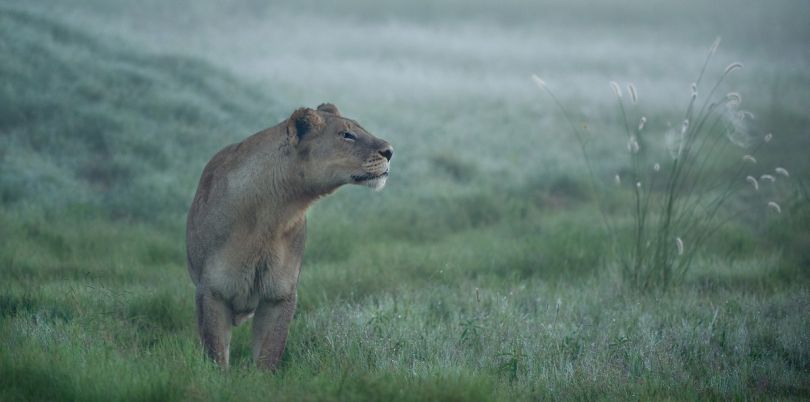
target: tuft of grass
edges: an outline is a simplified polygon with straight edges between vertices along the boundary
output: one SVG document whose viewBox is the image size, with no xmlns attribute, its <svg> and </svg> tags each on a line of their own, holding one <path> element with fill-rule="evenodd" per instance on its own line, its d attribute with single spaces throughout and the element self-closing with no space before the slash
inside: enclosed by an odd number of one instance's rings
<svg viewBox="0 0 810 402">
<path fill-rule="evenodd" d="M 625 209 L 630 217 L 629 228 L 619 223 L 609 214 L 604 194 L 599 200 L 603 221 L 612 240 L 624 281 L 630 288 L 643 291 L 664 289 L 681 282 L 706 243 L 726 224 L 744 214 L 762 215 L 766 208 L 781 215 L 781 208 L 776 201 L 791 184 L 782 184 L 789 174 L 783 167 L 759 168 L 756 157 L 759 150 L 772 140 L 773 134 L 755 134 L 748 121 L 754 118 L 751 112 L 739 109 L 742 99 L 736 91 L 717 96 L 717 92 L 729 74 L 743 67 L 740 63 L 729 64 L 705 96 L 699 95 L 704 75 L 719 45 L 719 37 L 711 47 L 696 81 L 691 86 L 691 94 L 681 122 L 667 131 L 663 151 L 670 156 L 662 155 L 647 127 L 652 120 L 638 110 L 638 91 L 631 82 L 625 92 L 617 82 L 611 81 L 610 86 L 616 98 L 630 166 L 614 176 L 615 186 L 631 193 Z M 587 127 L 574 124 L 570 114 L 542 79 L 533 75 L 534 82 L 548 94 L 561 110 L 582 151 L 595 192 L 607 191 L 595 183 L 596 177 L 587 147 L 588 137 Z M 769 172 L 778 172 L 785 176 L 778 179 Z M 759 180 L 769 183 L 760 190 Z"/>
</svg>

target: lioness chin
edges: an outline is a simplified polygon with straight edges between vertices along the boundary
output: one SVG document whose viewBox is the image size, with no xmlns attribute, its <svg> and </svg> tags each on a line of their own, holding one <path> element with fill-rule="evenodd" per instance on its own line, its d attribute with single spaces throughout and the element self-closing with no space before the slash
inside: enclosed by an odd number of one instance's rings
<svg viewBox="0 0 810 402">
<path fill-rule="evenodd" d="M 315 110 L 307 108 L 297 109 L 287 120 L 218 151 L 204 168 L 187 219 L 187 251 L 189 272 L 195 285 L 198 329 L 205 352 L 222 367 L 228 367 L 231 327 L 253 316 L 253 356 L 258 367 L 272 370 L 277 368 L 285 346 L 288 328 L 296 307 L 297 285 L 306 235 L 306 211 L 313 202 L 345 184 L 363 184 L 378 190 L 386 185 L 393 149 L 389 143 L 370 134 L 355 121 L 343 117 L 333 104 L 322 104 Z"/>
</svg>

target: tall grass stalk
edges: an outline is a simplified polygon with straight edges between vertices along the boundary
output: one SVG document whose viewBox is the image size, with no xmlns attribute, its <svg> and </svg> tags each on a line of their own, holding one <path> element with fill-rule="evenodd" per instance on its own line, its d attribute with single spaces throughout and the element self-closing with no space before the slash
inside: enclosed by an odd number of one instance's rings
<svg viewBox="0 0 810 402">
<path fill-rule="evenodd" d="M 781 208 L 770 196 L 776 194 L 776 186 L 761 186 L 756 178 L 764 178 L 770 185 L 789 176 L 773 169 L 757 173 L 756 153 L 773 138 L 770 133 L 763 136 L 751 134 L 750 123 L 754 114 L 739 109 L 742 98 L 736 91 L 721 96 L 716 94 L 729 74 L 743 67 L 739 62 L 729 65 L 712 85 L 705 96 L 700 95 L 703 80 L 719 44 L 719 39 L 712 44 L 696 80 L 691 86 L 691 93 L 680 124 L 670 129 L 660 140 L 666 143 L 666 151 L 642 145 L 657 142 L 642 141 L 642 137 L 653 136 L 645 132 L 648 118 L 639 111 L 637 88 L 632 84 L 627 85 L 630 102 L 626 103 L 619 84 L 611 80 L 610 87 L 615 95 L 622 128 L 626 136 L 629 167 L 615 177 L 621 191 L 629 188 L 631 226 L 627 229 L 617 223 L 627 216 L 607 213 L 605 193 L 609 188 L 598 183 L 588 151 L 586 134 L 574 124 L 571 115 L 542 79 L 532 76 L 535 83 L 550 96 L 565 118 L 582 151 L 605 225 L 614 245 L 615 259 L 621 268 L 622 278 L 632 288 L 643 291 L 665 289 L 682 280 L 708 240 L 727 223 L 754 208 L 763 211 L 767 209 L 781 213 Z M 740 208 L 731 201 L 741 195 L 753 195 L 754 202 Z M 670 156 L 665 164 L 657 162 L 667 150 Z"/>
</svg>

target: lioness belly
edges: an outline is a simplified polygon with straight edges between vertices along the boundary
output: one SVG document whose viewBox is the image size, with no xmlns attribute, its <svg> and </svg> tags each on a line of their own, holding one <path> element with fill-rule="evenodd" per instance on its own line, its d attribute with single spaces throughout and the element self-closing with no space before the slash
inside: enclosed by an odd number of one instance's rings
<svg viewBox="0 0 810 402">
<path fill-rule="evenodd" d="M 278 300 L 288 298 L 295 290 L 298 267 L 285 256 L 283 252 L 267 250 L 260 252 L 254 252 L 252 257 L 244 256 L 245 253 L 227 249 L 222 250 L 211 258 L 206 264 L 204 275 L 204 282 L 210 290 L 228 304 L 233 314 L 235 322 L 252 314 L 262 300 Z"/>
</svg>

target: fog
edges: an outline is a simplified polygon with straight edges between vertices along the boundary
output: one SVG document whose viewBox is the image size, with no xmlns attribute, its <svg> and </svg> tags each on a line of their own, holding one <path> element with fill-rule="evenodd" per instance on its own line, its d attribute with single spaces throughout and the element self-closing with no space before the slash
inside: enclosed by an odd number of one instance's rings
<svg viewBox="0 0 810 402">
<path fill-rule="evenodd" d="M 616 115 L 608 81 L 635 83 L 644 112 L 652 115 L 650 126 L 663 131 L 684 108 L 709 46 L 718 37 L 722 38 L 721 46 L 708 71 L 709 79 L 718 76 L 729 63 L 739 61 L 746 66 L 724 89 L 741 92 L 748 108 L 764 110 L 776 107 L 799 116 L 807 112 L 810 27 L 806 22 L 810 6 L 803 2 L 687 1 L 543 2 L 511 2 L 502 3 L 445 1 L 404 3 L 359 1 L 323 5 L 316 2 L 246 2 L 224 5 L 213 2 L 143 2 L 133 6 L 126 3 L 88 1 L 57 6 L 72 19 L 99 27 L 128 43 L 136 42 L 156 52 L 197 56 L 232 72 L 290 108 L 333 101 L 351 115 L 361 117 L 396 142 L 412 149 L 409 160 L 416 163 L 427 151 L 454 147 L 461 143 L 480 154 L 467 156 L 487 163 L 484 155 L 523 160 L 545 155 L 563 164 L 571 144 L 560 143 L 560 115 L 527 77 L 536 72 L 583 120 L 604 131 Z M 489 161 L 507 170 L 512 162 Z M 787 131 L 791 138 L 805 134 Z"/>
<path fill-rule="evenodd" d="M 721 45 L 709 64 L 697 99 L 701 101 L 728 64 L 739 61 L 746 67 L 730 76 L 718 90 L 719 95 L 733 91 L 742 94 L 744 108 L 756 117 L 749 127 L 757 137 L 772 131 L 778 140 L 773 157 L 791 156 L 793 170 L 807 173 L 807 162 L 797 155 L 808 147 L 807 105 L 810 100 L 810 29 L 806 22 L 810 5 L 804 2 L 687 1 L 679 2 L 622 0 L 610 2 L 507 1 L 503 3 L 447 1 L 381 2 L 357 0 L 326 5 L 315 2 L 278 2 L 148 1 L 136 3 L 88 0 L 68 3 L 37 0 L 20 5 L 88 29 L 125 51 L 189 57 L 219 68 L 269 98 L 266 119 L 246 122 L 251 131 L 274 125 L 297 107 L 332 102 L 374 132 L 395 144 L 398 156 L 394 167 L 402 174 L 400 190 L 428 195 L 452 190 L 456 184 L 436 181 L 434 159 L 449 157 L 459 163 L 475 167 L 482 177 L 515 183 L 569 174 L 580 175 L 584 168 L 582 156 L 559 108 L 528 78 L 536 73 L 561 100 L 577 124 L 586 125 L 592 134 L 589 143 L 600 180 L 608 180 L 626 163 L 616 100 L 607 83 L 634 84 L 640 99 L 631 114 L 646 116 L 652 147 L 665 148 L 665 133 L 680 122 L 708 50 L 717 37 Z M 223 143 L 238 141 L 250 132 L 222 132 Z"/>
</svg>

